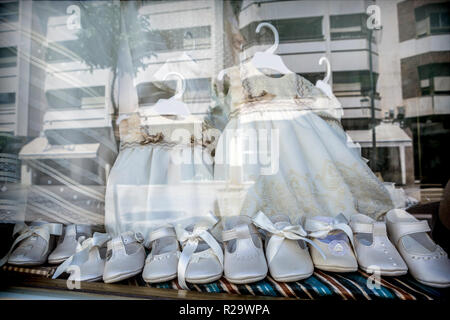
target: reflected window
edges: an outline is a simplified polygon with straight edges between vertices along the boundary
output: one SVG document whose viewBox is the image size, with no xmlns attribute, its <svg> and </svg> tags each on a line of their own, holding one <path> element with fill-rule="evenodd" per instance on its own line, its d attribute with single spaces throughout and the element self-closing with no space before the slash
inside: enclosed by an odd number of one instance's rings
<svg viewBox="0 0 450 320">
<path fill-rule="evenodd" d="M 145 47 L 150 48 L 157 52 L 161 52 L 179 50 L 189 50 L 208 49 L 211 45 L 211 26 L 198 26 L 200 27 L 185 28 L 181 28 L 166 30 L 154 30 L 145 40 L 146 42 Z"/>
<path fill-rule="evenodd" d="M 420 86 L 421 94 L 422 96 L 438 94 L 443 94 L 447 95 L 450 94 L 450 63 L 435 63 L 433 64 L 424 65 L 418 67 Z"/>
<path fill-rule="evenodd" d="M 367 15 L 363 13 L 356 14 L 340 15 L 330 16 L 330 32 L 332 40 L 345 39 L 359 38 L 366 37 L 366 25 Z"/>
<path fill-rule="evenodd" d="M 68 89 L 50 90 L 46 92 L 47 100 L 49 109 L 75 109 L 79 108 L 84 109 L 88 109 L 103 108 L 105 105 L 105 86 L 95 86 L 97 87 L 74 88 Z"/>
<path fill-rule="evenodd" d="M 74 50 L 77 46 L 77 40 L 72 40 L 68 41 L 62 41 L 49 44 L 46 53 L 46 62 L 51 63 L 57 63 L 74 61 L 78 61 L 80 60 L 78 56 Z"/>
<path fill-rule="evenodd" d="M 336 96 L 350 96 L 369 95 L 371 87 L 370 84 L 370 75 L 368 70 L 361 70 L 357 71 L 353 71 L 333 72 L 333 91 Z M 377 83 L 378 74 L 373 72 L 374 79 L 374 83 Z"/>
<path fill-rule="evenodd" d="M 447 3 L 438 3 L 436 4 L 431 4 L 422 6 L 415 9 L 416 31 L 417 37 L 421 37 L 429 35 L 450 33 L 450 8 Z"/>
<path fill-rule="evenodd" d="M 4 48 L 0 48 L 0 68 L 16 67 L 17 63 L 17 48 L 15 47 L 2 47 Z"/>
<path fill-rule="evenodd" d="M 0 23 L 7 23 L 16 22 L 18 21 L 19 5 L 18 1 L 4 1 L 0 3 Z"/>
<path fill-rule="evenodd" d="M 307 17 L 305 18 L 286 19 L 274 20 L 267 20 L 263 22 L 268 22 L 274 25 L 278 31 L 280 39 L 280 43 L 284 43 L 298 41 L 304 41 L 323 40 L 323 36 L 322 23 L 323 17 Z M 255 21 L 241 29 L 241 33 L 247 41 L 247 46 L 251 46 L 261 44 L 273 44 L 273 35 L 270 30 L 262 29 L 260 33 L 255 32 L 257 25 L 264 21 Z"/>
</svg>

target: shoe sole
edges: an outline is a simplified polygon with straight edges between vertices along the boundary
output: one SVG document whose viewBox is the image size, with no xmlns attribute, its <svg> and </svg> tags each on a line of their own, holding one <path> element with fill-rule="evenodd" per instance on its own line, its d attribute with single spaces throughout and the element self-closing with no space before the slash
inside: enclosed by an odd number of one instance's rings
<svg viewBox="0 0 450 320">
<path fill-rule="evenodd" d="M 383 276 L 399 276 L 404 275 L 408 273 L 408 270 L 399 270 L 391 271 L 385 270 L 387 271 L 380 270 L 380 275 Z M 367 273 L 373 273 L 374 269 L 372 269 L 364 268 L 360 266 L 361 270 L 362 270 Z"/>
<path fill-rule="evenodd" d="M 93 282 L 97 281 L 102 280 L 103 276 L 101 274 L 101 276 L 94 278 L 92 278 L 84 281 L 88 282 Z"/>
<path fill-rule="evenodd" d="M 274 277 L 272 274 L 272 277 L 275 281 L 280 282 L 293 282 L 308 278 L 311 276 L 312 276 L 313 272 L 309 274 L 306 274 L 300 275 L 281 277 Z"/>
<path fill-rule="evenodd" d="M 417 281 L 428 286 L 438 288 L 445 288 L 450 287 L 450 283 L 446 283 L 442 284 L 443 283 L 438 283 L 428 282 L 416 279 L 416 281 Z"/>
<path fill-rule="evenodd" d="M 222 277 L 222 273 L 217 275 L 216 275 L 206 278 L 200 278 L 194 279 L 190 278 L 186 278 L 186 282 L 188 282 L 194 284 L 201 284 L 210 283 L 215 281 L 221 278 Z"/>
<path fill-rule="evenodd" d="M 147 278 L 143 277 L 143 280 L 148 283 L 157 283 L 169 281 L 174 279 L 178 276 L 177 275 L 176 273 L 169 276 L 157 278 L 151 279 L 152 278 Z"/>
<path fill-rule="evenodd" d="M 140 273 L 141 273 L 142 269 L 140 269 L 129 273 L 123 274 L 110 278 L 107 279 L 103 278 L 104 283 L 111 283 L 118 282 L 125 279 L 130 278 Z"/>
<path fill-rule="evenodd" d="M 314 267 L 318 269 L 323 271 L 334 272 L 343 273 L 352 272 L 356 272 L 358 269 L 358 267 L 354 268 L 336 267 L 326 266 L 319 266 L 315 265 Z"/>
<path fill-rule="evenodd" d="M 17 262 L 12 261 L 8 261 L 8 264 L 18 266 L 37 266 L 45 264 L 45 261 L 33 262 L 25 262 L 15 261 Z"/>
<path fill-rule="evenodd" d="M 50 260 L 49 258 L 48 263 L 51 264 L 60 264 L 62 263 L 70 257 L 65 257 L 67 258 L 60 259 L 56 259 Z"/>
<path fill-rule="evenodd" d="M 256 282 L 264 279 L 265 277 L 266 279 L 266 274 L 262 276 L 252 277 L 241 279 L 234 279 L 226 277 L 224 278 L 227 280 L 231 283 L 238 284 L 246 284 Z"/>
</svg>

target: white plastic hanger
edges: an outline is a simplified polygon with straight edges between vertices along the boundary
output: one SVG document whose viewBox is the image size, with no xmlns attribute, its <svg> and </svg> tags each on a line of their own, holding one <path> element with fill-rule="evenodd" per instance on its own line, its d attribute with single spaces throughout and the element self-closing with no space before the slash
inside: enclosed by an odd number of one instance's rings
<svg viewBox="0 0 450 320">
<path fill-rule="evenodd" d="M 322 65 L 323 62 L 327 63 L 326 64 L 326 74 L 324 79 L 322 80 L 318 80 L 316 83 L 316 87 L 322 90 L 329 98 L 333 98 L 333 92 L 329 82 L 331 75 L 331 68 L 329 60 L 325 57 L 321 57 L 319 61 L 319 65 Z"/>
<path fill-rule="evenodd" d="M 181 100 L 184 92 L 186 88 L 185 85 L 185 81 L 184 77 L 180 74 L 176 72 L 170 72 L 165 76 L 164 80 L 166 80 L 169 75 L 174 75 L 178 77 L 180 81 L 177 82 L 177 93 L 169 99 L 159 99 L 156 104 L 152 108 L 154 112 L 160 115 L 171 115 L 186 116 L 190 115 L 190 111 L 186 104 Z M 181 82 L 181 90 L 178 90 L 179 87 Z"/>
<path fill-rule="evenodd" d="M 279 43 L 279 36 L 278 32 L 272 24 L 265 22 L 258 24 L 256 29 L 256 33 L 259 33 L 262 27 L 267 27 L 271 29 L 274 34 L 275 41 L 273 45 L 267 50 L 263 52 L 256 52 L 252 58 L 251 62 L 256 68 L 261 69 L 265 68 L 266 69 L 270 69 L 275 70 L 283 74 L 294 73 L 286 67 L 282 59 L 279 55 L 274 54 L 278 47 Z"/>
</svg>

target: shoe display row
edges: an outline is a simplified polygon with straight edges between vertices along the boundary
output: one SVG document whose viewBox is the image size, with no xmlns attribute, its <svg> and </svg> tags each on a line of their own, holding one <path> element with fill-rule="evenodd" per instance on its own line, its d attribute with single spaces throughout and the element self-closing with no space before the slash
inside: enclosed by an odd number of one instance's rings
<svg viewBox="0 0 450 320">
<path fill-rule="evenodd" d="M 199 284 L 213 282 L 224 276 L 229 282 L 237 284 L 251 283 L 264 279 L 268 273 L 278 282 L 289 282 L 309 278 L 315 269 L 334 272 L 354 272 L 359 268 L 368 273 L 377 273 L 382 276 L 401 276 L 409 272 L 418 281 L 431 287 L 450 287 L 450 261 L 446 252 L 432 241 L 427 233 L 430 229 L 426 221 L 420 221 L 402 209 L 393 209 L 386 214 L 385 221 L 375 221 L 367 216 L 360 214 L 352 215 L 349 222 L 342 214 L 335 217 L 311 217 L 302 222 L 292 223 L 286 215 L 267 216 L 260 212 L 252 218 L 244 216 L 236 216 L 223 219 L 222 240 L 218 241 L 210 232 L 218 221 L 201 221 L 184 228 L 169 225 L 158 228 L 150 233 L 145 244 L 142 234 L 129 231 L 113 238 L 105 233 L 92 232 L 88 226 L 70 225 L 63 229 L 61 224 L 42 223 L 30 225 L 18 224 L 15 229 L 16 238 L 10 251 L 0 262 L 16 265 L 39 265 L 45 263 L 63 263 L 56 269 L 53 279 L 65 272 L 69 274 L 69 280 L 116 282 L 132 277 L 142 272 L 142 278 L 149 283 L 165 282 L 177 278 L 181 288 L 188 289 L 187 283 Z M 57 235 L 62 236 L 54 251 L 50 251 Z M 146 247 L 150 252 L 146 257 Z"/>
</svg>

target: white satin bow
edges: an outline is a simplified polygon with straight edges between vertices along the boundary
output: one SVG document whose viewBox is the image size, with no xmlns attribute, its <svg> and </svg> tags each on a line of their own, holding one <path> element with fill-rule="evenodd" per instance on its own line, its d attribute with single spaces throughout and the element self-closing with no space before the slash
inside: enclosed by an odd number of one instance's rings
<svg viewBox="0 0 450 320">
<path fill-rule="evenodd" d="M 46 223 L 41 225 L 29 226 L 22 222 L 18 223 L 14 226 L 13 235 L 19 234 L 20 235 L 16 238 L 7 254 L 0 260 L 0 266 L 2 266 L 8 261 L 9 257 L 12 252 L 20 242 L 34 235 L 41 236 L 47 243 L 49 240 L 51 235 L 58 235 L 58 236 L 62 234 L 62 224 L 56 223 Z"/>
<path fill-rule="evenodd" d="M 177 228 L 177 234 L 178 240 L 183 244 L 183 249 L 179 259 L 178 268 L 178 279 L 180 286 L 184 289 L 188 289 L 185 279 L 185 274 L 189 263 L 198 246 L 199 242 L 203 240 L 207 243 L 219 260 L 220 264 L 223 265 L 223 252 L 221 247 L 213 236 L 208 231 L 213 225 L 211 226 L 199 224 L 200 225 L 195 226 L 192 232 L 185 229 Z"/>
<path fill-rule="evenodd" d="M 74 266 L 81 267 L 89 258 L 89 253 L 92 248 L 97 247 L 102 247 L 106 242 L 110 240 L 110 235 L 106 233 L 101 233 L 95 232 L 93 237 L 87 239 L 77 244 L 76 253 L 64 261 L 56 270 L 52 278 L 55 279 L 60 276 L 63 272 L 67 271 L 69 267 Z"/>
<path fill-rule="evenodd" d="M 263 212 L 259 211 L 253 219 L 253 223 L 258 227 L 272 233 L 266 249 L 266 254 L 269 264 L 280 249 L 282 244 L 285 239 L 296 240 L 302 240 L 310 244 L 316 248 L 322 256 L 326 259 L 326 257 L 322 250 L 315 244 L 311 240 L 307 238 L 308 234 L 302 227 L 301 225 L 288 225 L 279 229 Z"/>
<path fill-rule="evenodd" d="M 319 238 L 323 238 L 327 236 L 331 231 L 338 230 L 345 232 L 351 242 L 352 246 L 354 245 L 353 240 L 353 233 L 344 215 L 342 213 L 332 219 L 328 222 L 319 220 L 314 218 L 307 219 L 305 223 L 305 228 L 309 233 L 309 237 Z"/>
</svg>

